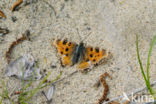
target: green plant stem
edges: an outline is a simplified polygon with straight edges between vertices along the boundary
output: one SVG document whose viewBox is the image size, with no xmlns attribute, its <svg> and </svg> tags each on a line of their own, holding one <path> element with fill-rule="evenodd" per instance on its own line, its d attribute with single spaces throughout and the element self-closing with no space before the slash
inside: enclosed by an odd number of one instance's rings
<svg viewBox="0 0 156 104">
<path fill-rule="evenodd" d="M 2 93 L 0 96 L 1 96 L 0 104 L 2 104 L 2 103 L 4 99 L 8 99 L 11 103 L 11 104 L 15 104 L 11 98 L 9 97 L 9 93 L 6 85 L 4 81 L 2 81 L 3 88 Z"/>
<path fill-rule="evenodd" d="M 152 52 L 152 48 L 153 48 L 156 42 L 156 35 L 152 41 L 148 54 L 147 63 L 147 79 L 149 82 L 149 69 L 150 61 L 150 57 Z"/>
<path fill-rule="evenodd" d="M 39 88 L 41 89 L 47 86 L 52 84 L 58 80 L 58 78 L 59 80 L 62 74 L 62 72 L 60 72 L 60 73 L 55 79 L 44 85 Z"/>
<path fill-rule="evenodd" d="M 156 36 L 154 36 L 154 39 L 153 39 L 151 44 L 150 47 L 148 54 L 147 63 L 147 81 L 149 82 L 149 86 L 150 84 L 149 73 L 149 68 L 150 62 L 150 58 L 152 51 L 153 48 L 156 42 Z M 152 90 L 151 86 L 148 88 L 150 89 L 150 93 L 153 95 L 154 95 L 154 91 Z"/>
<path fill-rule="evenodd" d="M 152 41 L 152 43 L 149 50 L 147 61 L 147 74 L 145 75 L 142 63 L 140 58 L 138 44 L 138 37 L 136 34 L 136 41 L 137 55 L 138 61 L 140 66 L 141 72 L 144 78 L 146 85 L 148 89 L 148 90 L 153 97 L 156 98 L 154 96 L 154 92 L 152 88 L 151 87 L 149 77 L 149 72 L 150 58 L 152 50 L 152 47 L 153 49 L 155 42 L 156 44 L 156 35 Z"/>
<path fill-rule="evenodd" d="M 136 35 L 136 42 L 137 54 L 138 61 L 140 66 L 141 72 L 144 78 L 145 82 L 147 82 L 147 81 L 144 71 L 140 57 L 139 53 L 138 42 L 138 35 Z"/>
</svg>

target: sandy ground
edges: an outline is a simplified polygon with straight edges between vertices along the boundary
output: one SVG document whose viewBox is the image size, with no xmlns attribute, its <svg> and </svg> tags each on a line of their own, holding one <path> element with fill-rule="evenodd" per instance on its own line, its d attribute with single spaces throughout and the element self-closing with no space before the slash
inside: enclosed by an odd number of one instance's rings
<svg viewBox="0 0 156 104">
<path fill-rule="evenodd" d="M 61 82 L 56 84 L 53 99 L 53 104 L 92 104 L 96 102 L 98 98 L 102 95 L 103 88 L 96 89 L 93 87 L 96 82 L 99 78 L 99 76 L 105 72 L 107 72 L 112 76 L 112 80 L 109 79 L 107 80 L 110 87 L 110 92 L 108 96 L 110 98 L 116 97 L 122 95 L 123 92 L 129 93 L 145 85 L 137 60 L 135 41 L 135 35 L 138 34 L 139 36 L 139 44 L 141 57 L 145 68 L 146 60 L 150 43 L 156 33 L 156 0 L 39 0 L 29 5 L 20 7 L 19 11 L 11 12 L 10 8 L 16 0 L 0 0 L 0 8 L 6 15 L 8 19 L 0 19 L 0 27 L 7 27 L 10 31 L 10 33 L 4 36 L 0 44 L 0 78 L 6 81 L 10 80 L 10 90 L 17 87 L 16 84 L 14 83 L 18 83 L 18 79 L 6 78 L 4 74 L 7 63 L 5 57 L 5 53 L 8 49 L 9 45 L 18 38 L 22 36 L 20 35 L 25 32 L 25 30 L 29 29 L 31 33 L 31 41 L 24 41 L 21 45 L 16 46 L 12 54 L 13 59 L 25 54 L 30 53 L 40 62 L 39 66 L 42 71 L 45 69 L 52 72 L 52 74 L 49 79 L 52 80 L 58 75 L 60 71 L 64 71 L 62 77 L 71 73 L 76 70 L 76 66 L 62 68 L 59 62 L 58 58 L 56 54 L 56 50 L 51 46 L 51 40 L 54 38 L 66 38 L 74 42 L 78 43 L 82 40 L 87 45 L 95 47 L 97 46 L 108 51 L 112 53 L 113 57 L 104 65 L 100 65 L 92 70 L 87 74 L 77 73 Z M 156 46 L 152 53 L 150 68 L 150 76 L 151 82 L 156 81 Z M 41 99 L 39 98 L 35 100 L 35 104 L 41 104 Z M 14 22 L 11 19 L 12 16 L 16 17 L 18 21 Z M 52 69 L 50 65 L 56 65 L 57 68 Z M 47 64 L 44 63 L 45 56 L 47 59 Z M 77 32 L 77 27 L 79 31 L 79 35 Z M 12 84 L 16 86 L 16 87 L 13 87 Z"/>
</svg>

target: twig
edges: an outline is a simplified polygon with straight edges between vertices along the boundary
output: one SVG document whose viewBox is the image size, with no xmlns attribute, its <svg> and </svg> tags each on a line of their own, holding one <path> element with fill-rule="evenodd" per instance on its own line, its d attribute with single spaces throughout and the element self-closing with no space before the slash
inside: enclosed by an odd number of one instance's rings
<svg viewBox="0 0 156 104">
<path fill-rule="evenodd" d="M 51 84 L 55 84 L 69 77 L 78 72 L 78 70 L 75 71 L 64 77 L 58 80 Z"/>
<path fill-rule="evenodd" d="M 22 0 L 17 0 L 13 5 L 11 8 L 12 13 L 17 7 L 18 6 L 24 1 Z"/>
<path fill-rule="evenodd" d="M 4 18 L 6 18 L 5 14 L 0 10 L 0 16 Z"/>
<path fill-rule="evenodd" d="M 8 34 L 9 32 L 9 30 L 5 28 L 0 28 L 0 33 L 4 34 Z"/>
<path fill-rule="evenodd" d="M 108 84 L 106 82 L 105 77 L 107 77 L 107 76 L 111 79 L 110 75 L 106 72 L 100 76 L 100 81 L 102 84 L 104 88 L 104 90 L 103 94 L 100 99 L 99 99 L 97 104 L 102 104 L 103 102 L 103 101 L 107 100 L 107 97 L 109 90 Z"/>
<path fill-rule="evenodd" d="M 121 104 L 118 102 L 113 102 L 115 101 L 108 103 L 110 104 Z"/>
<path fill-rule="evenodd" d="M 127 96 L 131 96 L 133 93 L 133 95 L 140 92 L 145 89 L 147 89 L 146 85 L 145 87 L 144 87 L 137 89 L 131 93 L 127 94 Z M 113 101 L 118 100 L 124 97 L 123 95 L 118 97 L 113 98 L 110 100 L 106 102 L 101 103 L 103 104 L 108 104 Z M 155 80 L 152 84 L 151 82 L 151 86 L 152 86 L 156 85 L 156 81 Z"/>
<path fill-rule="evenodd" d="M 7 60 L 7 62 L 8 64 L 11 60 L 11 55 L 12 51 L 16 45 L 20 44 L 21 43 L 25 40 L 30 39 L 27 37 L 31 34 L 30 33 L 28 29 L 23 35 L 22 33 L 22 37 L 21 37 L 15 41 L 13 42 L 12 43 L 9 47 L 8 51 L 7 51 L 5 56 Z"/>
<path fill-rule="evenodd" d="M 52 5 L 47 2 L 48 1 L 43 0 L 43 2 L 47 4 L 53 11 L 56 17 L 56 11 Z"/>
</svg>

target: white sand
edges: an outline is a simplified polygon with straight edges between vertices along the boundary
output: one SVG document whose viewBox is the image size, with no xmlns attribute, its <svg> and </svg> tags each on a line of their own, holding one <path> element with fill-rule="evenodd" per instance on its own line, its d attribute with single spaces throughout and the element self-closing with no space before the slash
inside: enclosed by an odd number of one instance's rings
<svg viewBox="0 0 156 104">
<path fill-rule="evenodd" d="M 0 74 L 1 72 L 0 78 L 5 80 L 9 80 L 4 75 L 6 64 L 5 53 L 8 49 L 9 45 L 18 38 L 22 36 L 20 35 L 25 32 L 25 30 L 29 29 L 31 33 L 31 37 L 32 41 L 25 41 L 21 44 L 16 47 L 15 48 L 12 54 L 13 59 L 30 52 L 40 63 L 39 66 L 41 70 L 47 69 L 47 71 L 53 71 L 50 79 L 54 79 L 59 73 L 59 71 L 63 70 L 63 76 L 68 74 L 76 70 L 76 67 L 70 67 L 62 68 L 56 55 L 56 51 L 51 45 L 51 39 L 56 38 L 66 38 L 71 41 L 79 43 L 83 39 L 85 44 L 90 46 L 103 48 L 109 51 L 113 54 L 113 58 L 109 60 L 107 64 L 98 66 L 91 71 L 87 74 L 78 73 L 71 77 L 61 82 L 56 84 L 56 87 L 53 100 L 55 104 L 92 104 L 96 102 L 98 98 L 102 95 L 103 89 L 101 86 L 97 91 L 93 86 L 99 78 L 99 76 L 105 72 L 108 72 L 114 78 L 111 80 L 108 79 L 108 83 L 110 87 L 110 91 L 109 96 L 111 98 L 119 96 L 124 92 L 130 92 L 145 85 L 137 60 L 136 52 L 135 39 L 135 34 L 139 34 L 139 44 L 141 57 L 145 68 L 146 60 L 150 43 L 156 33 L 156 0 L 65 0 L 67 1 L 59 0 L 44 0 L 48 3 L 43 2 L 43 0 L 40 0 L 38 2 L 21 8 L 19 11 L 11 12 L 10 8 L 16 0 L 8 1 L 10 0 L 0 0 L 0 8 L 6 15 L 8 19 L 0 19 L 0 27 L 7 27 L 11 32 L 4 37 L 4 41 L 0 45 Z M 152 54 L 150 68 L 150 76 L 151 82 L 156 80 L 156 75 L 156 47 L 154 47 Z M 12 16 L 16 16 L 17 20 L 14 24 L 11 19 Z M 35 102 L 37 104 L 41 103 L 41 99 L 38 98 Z M 58 67 L 55 69 L 51 69 L 50 66 L 55 65 Z M 47 64 L 44 63 L 44 57 L 48 58 L 47 59 Z M 80 37 L 75 29 L 78 28 L 80 35 Z M 91 34 L 85 39 L 83 38 L 91 32 Z M 49 5 L 53 6 L 52 9 Z M 17 81 L 16 79 L 11 81 Z"/>
</svg>

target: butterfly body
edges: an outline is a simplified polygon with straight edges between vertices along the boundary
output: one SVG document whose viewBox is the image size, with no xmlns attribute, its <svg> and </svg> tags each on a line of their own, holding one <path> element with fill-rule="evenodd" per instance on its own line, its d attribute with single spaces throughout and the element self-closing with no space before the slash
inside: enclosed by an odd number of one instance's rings
<svg viewBox="0 0 156 104">
<path fill-rule="evenodd" d="M 89 47 L 85 47 L 84 43 L 82 42 L 79 44 L 77 44 L 73 42 L 68 42 L 66 39 L 62 40 L 56 39 L 58 40 L 55 40 L 53 44 L 54 44 L 54 45 L 57 49 L 59 56 L 61 56 L 61 60 L 62 66 L 71 66 L 76 64 L 77 62 L 78 64 L 78 68 L 81 70 L 88 69 L 86 68 L 91 68 L 95 65 L 99 63 L 99 61 L 100 61 L 104 58 L 108 56 L 107 52 L 104 50 L 100 49 L 96 47 L 97 48 Z"/>
<path fill-rule="evenodd" d="M 72 59 L 72 63 L 73 65 L 77 63 L 78 63 L 79 60 L 84 57 L 85 52 L 85 48 L 83 43 L 82 42 L 78 45 L 77 45 L 74 53 Z"/>
</svg>

